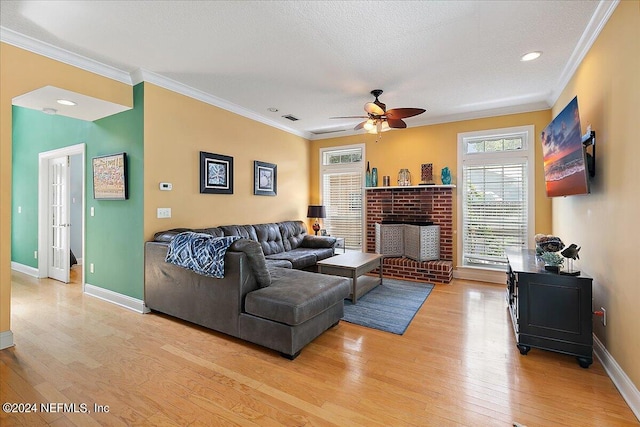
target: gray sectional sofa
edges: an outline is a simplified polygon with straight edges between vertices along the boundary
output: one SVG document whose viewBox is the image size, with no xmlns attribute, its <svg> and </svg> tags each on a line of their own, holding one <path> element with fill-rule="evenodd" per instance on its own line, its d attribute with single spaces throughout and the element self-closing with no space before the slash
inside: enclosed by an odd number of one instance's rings
<svg viewBox="0 0 640 427">
<path fill-rule="evenodd" d="M 151 310 L 163 313 L 279 351 L 284 357 L 294 359 L 304 346 L 328 329 L 339 322 L 343 315 L 344 300 L 350 293 L 350 284 L 348 279 L 314 273 L 316 261 L 333 256 L 335 239 L 307 234 L 305 224 L 301 220 L 252 225 L 234 225 L 195 230 L 180 228 L 156 233 L 154 240 L 145 244 L 145 303 Z M 165 262 L 168 248 L 172 238 L 183 231 L 195 231 L 216 237 L 241 236 L 228 249 L 224 258 L 224 278 L 219 279 L 198 274 L 193 271 Z"/>
</svg>

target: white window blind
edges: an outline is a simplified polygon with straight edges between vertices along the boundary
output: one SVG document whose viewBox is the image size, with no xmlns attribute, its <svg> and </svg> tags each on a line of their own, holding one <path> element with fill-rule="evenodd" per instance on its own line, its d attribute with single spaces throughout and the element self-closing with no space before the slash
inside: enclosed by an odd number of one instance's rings
<svg viewBox="0 0 640 427">
<path fill-rule="evenodd" d="M 364 224 L 363 202 L 364 196 L 363 192 L 364 174 L 363 160 L 364 156 L 364 144 L 348 146 L 325 148 L 320 150 L 320 191 L 322 202 L 326 209 L 327 216 L 323 221 L 325 229 L 331 236 L 345 238 L 345 248 L 361 251 L 363 242 Z"/>
<path fill-rule="evenodd" d="M 460 235 L 459 266 L 501 269 L 506 266 L 505 247 L 512 246 L 527 248 L 529 241 L 533 239 L 534 215 L 534 174 L 533 125 L 523 127 L 464 133 L 458 135 L 461 191 L 459 197 L 459 207 L 461 211 L 459 218 Z"/>
<path fill-rule="evenodd" d="M 527 199 L 527 165 L 525 161 L 518 163 L 464 166 L 463 171 L 464 180 L 463 195 L 463 260 L 465 265 L 481 265 L 496 266 L 505 264 L 504 247 L 509 246 L 526 247 L 528 236 L 527 222 L 528 218 Z"/>
<path fill-rule="evenodd" d="M 345 238 L 345 247 L 351 249 L 360 249 L 362 245 L 362 231 L 363 227 L 362 208 L 362 172 L 324 172 L 323 177 L 323 204 L 326 209 L 327 216 L 324 220 L 325 227 L 330 235 Z"/>
</svg>

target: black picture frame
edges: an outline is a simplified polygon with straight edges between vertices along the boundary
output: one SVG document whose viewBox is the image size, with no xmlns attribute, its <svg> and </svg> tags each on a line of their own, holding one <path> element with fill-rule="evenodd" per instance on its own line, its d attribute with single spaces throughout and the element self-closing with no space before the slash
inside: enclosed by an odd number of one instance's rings
<svg viewBox="0 0 640 427">
<path fill-rule="evenodd" d="M 277 196 L 277 165 L 275 164 L 259 161 L 254 161 L 254 195 L 269 196 Z"/>
<path fill-rule="evenodd" d="M 233 194 L 233 157 L 200 151 L 200 193 L 207 194 Z"/>
<path fill-rule="evenodd" d="M 92 160 L 93 182 L 93 195 L 95 200 L 128 200 L 128 173 L 127 156 L 125 152 L 120 153 L 95 157 Z"/>
</svg>

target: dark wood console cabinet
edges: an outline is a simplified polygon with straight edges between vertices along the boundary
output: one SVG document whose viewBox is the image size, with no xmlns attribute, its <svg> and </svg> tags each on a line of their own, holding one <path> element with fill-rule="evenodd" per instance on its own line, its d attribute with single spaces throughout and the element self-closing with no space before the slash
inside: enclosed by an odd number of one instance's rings
<svg viewBox="0 0 640 427">
<path fill-rule="evenodd" d="M 549 272 L 544 269 L 544 262 L 535 256 L 535 250 L 515 248 L 506 248 L 508 262 L 507 279 L 507 300 L 518 347 L 522 355 L 526 355 L 532 347 L 572 355 L 576 357 L 581 367 L 587 368 L 593 363 L 592 308 L 592 279 L 584 276 L 572 276 Z"/>
</svg>

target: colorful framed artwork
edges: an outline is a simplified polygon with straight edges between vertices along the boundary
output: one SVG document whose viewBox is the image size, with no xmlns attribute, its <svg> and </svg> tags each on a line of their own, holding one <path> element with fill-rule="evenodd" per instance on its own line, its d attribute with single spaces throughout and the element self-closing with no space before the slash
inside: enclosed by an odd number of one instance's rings
<svg viewBox="0 0 640 427">
<path fill-rule="evenodd" d="M 277 165 L 259 161 L 254 161 L 254 195 L 273 196 L 277 195 Z"/>
<path fill-rule="evenodd" d="M 211 194 L 233 194 L 233 157 L 205 152 L 200 152 L 200 193 Z"/>
<path fill-rule="evenodd" d="M 99 200 L 124 200 L 128 199 L 128 181 L 127 158 L 126 153 L 120 153 L 92 158 L 94 199 Z"/>
</svg>

